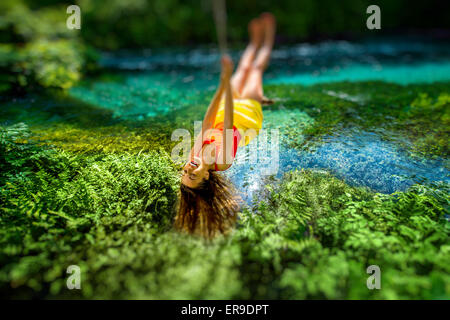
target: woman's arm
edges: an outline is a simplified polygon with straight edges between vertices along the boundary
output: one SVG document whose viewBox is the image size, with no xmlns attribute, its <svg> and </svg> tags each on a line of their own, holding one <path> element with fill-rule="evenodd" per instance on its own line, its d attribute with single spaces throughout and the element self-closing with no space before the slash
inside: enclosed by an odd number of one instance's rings
<svg viewBox="0 0 450 320">
<path fill-rule="evenodd" d="M 222 159 L 221 163 L 228 167 L 232 164 L 226 162 L 230 161 L 233 147 L 233 125 L 234 107 L 232 91 L 230 80 L 229 78 L 225 80 L 225 105 L 223 134 L 222 155 Z"/>
<path fill-rule="evenodd" d="M 215 119 L 220 103 L 221 98 L 224 90 L 224 78 L 222 74 L 221 77 L 218 89 L 216 91 L 215 95 L 214 95 L 206 112 L 202 123 L 202 134 L 213 127 Z"/>
<path fill-rule="evenodd" d="M 202 147 L 203 141 L 206 134 L 208 130 L 212 129 L 217 113 L 223 93 L 226 88 L 226 83 L 229 83 L 232 71 L 233 66 L 231 60 L 227 55 L 222 58 L 222 70 L 220 78 L 219 86 L 215 93 L 205 114 L 202 124 L 202 129 L 201 133 L 197 138 L 194 145 L 194 153 L 198 154 Z M 228 60 L 232 65 L 223 62 Z"/>
<path fill-rule="evenodd" d="M 223 79 L 225 92 L 224 121 L 222 141 L 222 147 L 221 158 L 217 160 L 219 163 L 217 165 L 220 170 L 224 170 L 228 168 L 232 163 L 227 163 L 232 161 L 233 137 L 233 125 L 234 121 L 233 117 L 234 113 L 233 94 L 233 90 L 230 81 L 233 68 L 233 64 L 231 60 L 227 55 L 222 60 L 222 67 L 224 71 L 224 75 Z"/>
<path fill-rule="evenodd" d="M 200 134 L 196 138 L 194 143 L 194 147 L 191 151 L 191 153 L 194 152 L 194 154 L 199 154 L 200 150 L 201 150 L 204 138 L 208 130 L 210 130 L 214 124 L 214 122 L 220 102 L 224 89 L 224 84 L 221 76 L 221 79 L 218 88 L 205 114 L 202 124 L 202 129 Z"/>
<path fill-rule="evenodd" d="M 205 114 L 202 125 L 202 132 L 205 132 L 213 127 L 216 116 L 220 103 L 224 89 L 227 91 L 230 84 L 230 80 L 233 69 L 233 65 L 231 59 L 228 55 L 222 56 L 222 69 L 219 86 Z"/>
</svg>

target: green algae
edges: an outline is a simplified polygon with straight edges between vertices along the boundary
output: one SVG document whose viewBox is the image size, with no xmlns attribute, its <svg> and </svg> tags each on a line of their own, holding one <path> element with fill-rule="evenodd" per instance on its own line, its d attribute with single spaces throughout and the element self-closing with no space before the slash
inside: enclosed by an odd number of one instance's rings
<svg viewBox="0 0 450 320">
<path fill-rule="evenodd" d="M 264 110 L 264 116 L 263 129 L 270 130 L 274 129 L 279 131 L 280 135 L 280 139 L 282 143 L 292 147 L 295 146 L 299 146 L 305 143 L 306 136 L 305 131 L 312 127 L 315 121 L 306 113 L 297 109 L 288 109 L 282 106 L 269 110 Z"/>
<path fill-rule="evenodd" d="M 282 106 L 287 109 L 299 109 L 306 113 L 309 117 L 314 119 L 314 123 L 310 123 L 301 133 L 307 137 L 300 143 L 296 143 L 294 138 L 290 145 L 300 149 L 309 147 L 308 142 L 313 140 L 320 142 L 320 136 L 328 135 L 347 127 L 355 127 L 361 130 L 372 131 L 379 134 L 385 139 L 394 141 L 409 151 L 411 155 L 431 157 L 441 156 L 448 157 L 450 149 L 448 140 L 449 130 L 449 124 L 448 120 L 450 107 L 448 96 L 450 89 L 450 84 L 446 82 L 429 85 L 421 84 L 403 86 L 390 83 L 378 82 L 343 82 L 332 84 L 323 84 L 306 87 L 297 85 L 289 85 L 267 86 L 267 94 L 281 100 L 273 107 Z"/>
</svg>

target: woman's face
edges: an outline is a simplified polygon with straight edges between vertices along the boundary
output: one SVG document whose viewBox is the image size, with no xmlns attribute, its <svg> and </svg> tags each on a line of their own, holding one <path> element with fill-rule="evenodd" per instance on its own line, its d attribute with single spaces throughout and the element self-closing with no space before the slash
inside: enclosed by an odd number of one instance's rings
<svg viewBox="0 0 450 320">
<path fill-rule="evenodd" d="M 204 164 L 204 163 L 201 159 L 197 157 L 192 157 L 194 158 L 187 162 L 183 169 L 183 174 L 181 178 L 181 182 L 188 187 L 195 189 L 199 187 L 205 179 L 208 180 L 209 176 L 208 166 Z"/>
</svg>

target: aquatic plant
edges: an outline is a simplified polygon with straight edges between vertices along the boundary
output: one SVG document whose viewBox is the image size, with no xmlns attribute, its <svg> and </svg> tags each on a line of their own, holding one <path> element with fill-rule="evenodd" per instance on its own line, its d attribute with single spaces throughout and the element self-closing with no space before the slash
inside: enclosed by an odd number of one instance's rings
<svg viewBox="0 0 450 320">
<path fill-rule="evenodd" d="M 138 227 L 150 234 L 156 230 L 171 227 L 172 208 L 176 195 L 175 189 L 176 179 L 170 159 L 164 152 L 160 153 L 156 151 L 140 155 L 117 155 L 84 157 L 37 146 L 24 141 L 29 135 L 24 125 L 2 128 L 0 145 L 2 149 L 1 170 L 1 227 L 3 250 L 0 259 L 4 267 L 1 279 L 7 278 L 13 287 L 26 283 L 35 289 L 41 284 L 28 277 L 32 275 L 42 277 L 34 272 L 49 266 L 55 254 L 67 254 L 78 244 L 94 242 L 96 236 L 114 229 L 120 225 L 124 233 L 127 226 Z"/>
<path fill-rule="evenodd" d="M 441 299 L 450 297 L 449 276 L 449 223 L 445 216 L 448 212 L 449 185 L 414 186 L 410 190 L 390 195 L 374 193 L 367 189 L 351 187 L 326 172 L 295 171 L 286 175 L 281 186 L 267 184 L 268 198 L 249 208 L 243 208 L 238 226 L 231 236 L 207 242 L 200 238 L 181 235 L 171 230 L 172 209 L 176 198 L 177 174 L 164 150 L 129 154 L 78 154 L 36 144 L 25 125 L 2 128 L 0 139 L 1 157 L 0 230 L 0 291 L 3 296 L 16 297 L 155 298 L 286 298 L 380 298 L 385 299 L 414 298 Z M 72 264 L 80 265 L 82 272 L 82 290 L 66 289 L 66 268 Z M 368 290 L 365 282 L 368 276 L 365 270 L 371 264 L 379 265 L 382 273 L 382 290 Z"/>
</svg>

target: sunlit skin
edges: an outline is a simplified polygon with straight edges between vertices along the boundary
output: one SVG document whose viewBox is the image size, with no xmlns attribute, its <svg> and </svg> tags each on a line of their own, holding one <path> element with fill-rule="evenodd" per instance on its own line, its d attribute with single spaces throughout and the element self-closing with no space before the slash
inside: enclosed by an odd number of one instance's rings
<svg viewBox="0 0 450 320">
<path fill-rule="evenodd" d="M 207 164 L 198 157 L 193 157 L 193 160 L 187 162 L 183 169 L 183 174 L 181 180 L 183 184 L 191 188 L 198 188 L 204 179 L 209 180 L 209 170 L 214 169 L 214 164 L 210 165 Z"/>
<path fill-rule="evenodd" d="M 229 56 L 226 55 L 221 58 L 221 74 L 219 86 L 215 94 L 205 115 L 202 125 L 202 133 L 198 136 L 190 153 L 189 160 L 183 168 L 181 182 L 188 187 L 196 189 L 201 185 L 203 181 L 209 179 L 209 171 L 215 169 L 215 153 L 216 147 L 214 142 L 201 148 L 203 142 L 202 138 L 207 130 L 212 128 L 219 104 L 222 98 L 225 97 L 225 112 L 223 142 L 223 149 L 228 151 L 227 144 L 233 142 L 227 141 L 225 131 L 233 127 L 233 98 L 240 98 L 244 99 L 251 98 L 261 103 L 269 101 L 263 94 L 262 79 L 263 73 L 268 64 L 274 41 L 275 31 L 275 20 L 272 14 L 268 13 L 263 13 L 260 17 L 252 20 L 249 24 L 250 41 L 240 60 L 237 70 L 233 76 L 233 64 Z M 221 153 L 222 158 L 221 164 L 217 163 L 217 168 L 222 171 L 228 169 L 232 163 L 225 163 L 226 155 Z M 200 153 L 201 157 L 193 156 Z"/>
</svg>

